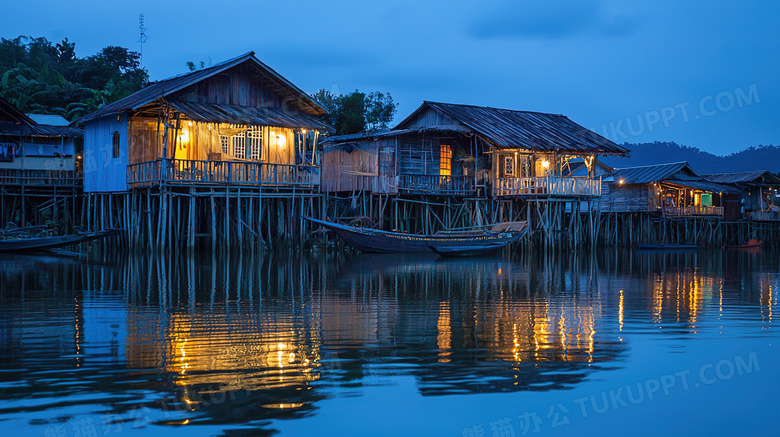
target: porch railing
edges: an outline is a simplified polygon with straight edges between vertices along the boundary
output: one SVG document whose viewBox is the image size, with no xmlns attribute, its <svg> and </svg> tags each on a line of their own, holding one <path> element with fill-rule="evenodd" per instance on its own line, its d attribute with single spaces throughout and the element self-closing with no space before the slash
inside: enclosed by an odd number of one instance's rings
<svg viewBox="0 0 780 437">
<path fill-rule="evenodd" d="M 420 175 L 399 175 L 398 190 L 405 193 L 441 194 L 442 195 L 471 195 L 474 191 L 474 180 L 472 176 L 442 176 Z"/>
<path fill-rule="evenodd" d="M 315 186 L 320 184 L 320 166 L 305 165 L 271 164 L 267 163 L 236 161 L 211 161 L 168 159 L 157 160 L 128 165 L 128 184 L 136 186 L 145 186 L 165 183 L 170 184 L 223 184 L 277 186 Z"/>
<path fill-rule="evenodd" d="M 506 178 L 496 178 L 496 183 L 494 189 L 494 195 L 499 196 L 555 195 L 556 196 L 601 196 L 601 185 L 600 181 L 596 179 L 573 177 L 508 177 Z"/>
<path fill-rule="evenodd" d="M 10 169 L 0 169 L 0 185 L 5 186 L 15 185 L 40 186 L 77 187 L 83 184 L 83 177 L 77 172 L 73 170 L 32 170 Z"/>
<path fill-rule="evenodd" d="M 706 206 L 699 206 L 668 207 L 666 206 L 664 210 L 667 216 L 677 216 L 681 217 L 688 216 L 723 216 L 724 207 Z"/>
<path fill-rule="evenodd" d="M 780 220 L 780 211 L 752 211 L 747 213 L 747 218 L 758 221 L 776 221 Z"/>
</svg>

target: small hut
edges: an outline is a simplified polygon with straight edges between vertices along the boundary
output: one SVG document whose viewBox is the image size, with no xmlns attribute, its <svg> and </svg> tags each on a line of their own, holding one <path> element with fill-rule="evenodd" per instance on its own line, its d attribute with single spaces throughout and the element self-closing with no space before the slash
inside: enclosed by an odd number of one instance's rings
<svg viewBox="0 0 780 437">
<path fill-rule="evenodd" d="M 724 216 L 723 196 L 738 195 L 739 191 L 731 187 L 707 181 L 690 167 L 685 161 L 672 163 L 622 168 L 616 168 L 602 182 L 602 212 L 643 212 L 663 214 L 669 216 Z"/>
<path fill-rule="evenodd" d="M 322 190 L 332 192 L 368 190 L 375 193 L 396 194 L 423 194 L 447 196 L 478 196 L 507 198 L 525 196 L 600 196 L 600 185 L 594 176 L 593 163 L 598 155 L 626 155 L 628 150 L 575 123 L 563 115 L 426 101 L 391 131 L 334 137 L 327 140 L 323 153 L 324 172 Z M 564 176 L 569 163 L 578 158 L 587 168 L 583 177 Z"/>
<path fill-rule="evenodd" d="M 300 185 L 311 187 L 319 184 L 319 168 L 313 161 L 317 135 L 330 127 L 317 117 L 326 112 L 315 100 L 255 57 L 253 51 L 219 64 L 151 84 L 139 91 L 78 120 L 85 128 L 85 192 L 125 192 L 131 187 L 198 184 L 291 187 Z"/>
<path fill-rule="evenodd" d="M 740 190 L 741 194 L 734 208 L 739 210 L 741 214 L 737 218 L 747 218 L 760 221 L 775 221 L 780 220 L 780 198 L 777 193 L 780 186 L 780 177 L 766 170 L 755 171 L 702 175 L 706 180 L 720 184 L 727 185 Z"/>
<path fill-rule="evenodd" d="M 77 174 L 77 168 L 80 163 L 76 148 L 83 136 L 83 131 L 68 127 L 68 121 L 59 115 L 37 114 L 25 114 L 15 108 L 10 102 L 0 98 L 0 178 L 4 185 L 21 184 L 22 179 L 29 184 L 49 185 L 80 185 L 80 179 Z"/>
</svg>

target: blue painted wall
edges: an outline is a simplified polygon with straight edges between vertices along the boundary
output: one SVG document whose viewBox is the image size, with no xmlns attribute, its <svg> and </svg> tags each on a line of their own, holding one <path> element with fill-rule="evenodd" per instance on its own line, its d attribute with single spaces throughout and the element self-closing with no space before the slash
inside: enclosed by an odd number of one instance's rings
<svg viewBox="0 0 780 437">
<path fill-rule="evenodd" d="M 127 191 L 128 139 L 128 129 L 127 116 L 123 114 L 110 116 L 88 122 L 84 125 L 84 192 L 120 192 Z M 114 159 L 113 154 L 112 137 L 114 132 L 120 132 L 119 156 Z"/>
</svg>

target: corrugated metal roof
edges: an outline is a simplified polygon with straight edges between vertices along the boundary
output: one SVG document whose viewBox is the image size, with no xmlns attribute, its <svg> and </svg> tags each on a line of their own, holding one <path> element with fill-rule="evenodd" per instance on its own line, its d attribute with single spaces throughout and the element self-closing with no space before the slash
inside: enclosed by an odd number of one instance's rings
<svg viewBox="0 0 780 437">
<path fill-rule="evenodd" d="M 321 142 L 321 144 L 326 145 L 336 144 L 348 142 L 352 142 L 369 139 L 374 139 L 386 137 L 398 136 L 414 132 L 417 130 L 409 129 L 402 129 L 400 130 L 386 130 L 353 134 L 351 134 L 325 137 Z"/>
<path fill-rule="evenodd" d="M 662 181 L 666 184 L 673 185 L 695 190 L 713 192 L 711 193 L 739 194 L 740 190 L 730 186 L 711 182 L 703 180 L 682 180 L 669 179 Z"/>
<path fill-rule="evenodd" d="M 615 184 L 621 180 L 626 184 L 644 184 L 662 181 L 669 178 L 684 169 L 690 174 L 698 176 L 690 167 L 686 161 L 654 165 L 618 168 L 611 172 L 609 176 Z"/>
<path fill-rule="evenodd" d="M 330 126 L 315 117 L 304 113 L 298 113 L 289 115 L 275 109 L 219 104 L 207 104 L 186 102 L 170 101 L 170 106 L 184 114 L 190 119 L 195 121 L 215 123 L 230 123 L 246 125 L 261 125 L 291 128 L 301 128 L 327 130 Z"/>
<path fill-rule="evenodd" d="M 0 121 L 0 135 L 11 135 L 41 137 L 83 137 L 83 131 L 73 128 L 69 128 L 65 119 L 57 115 L 31 114 L 24 114 L 8 101 L 0 97 L 0 112 L 3 116 L 4 121 Z M 56 121 L 56 119 L 65 120 L 65 125 L 56 125 L 40 124 L 33 118 L 33 116 L 42 120 L 47 120 Z"/>
<path fill-rule="evenodd" d="M 430 108 L 460 123 L 476 132 L 498 147 L 505 148 L 521 148 L 535 151 L 590 154 L 628 154 L 628 150 L 561 115 L 485 107 L 424 101 L 418 109 L 397 125 L 395 129 L 404 129 L 424 108 Z"/>
<path fill-rule="evenodd" d="M 780 177 L 777 176 L 766 170 L 740 172 L 702 175 L 702 177 L 712 182 L 720 183 L 733 184 L 741 183 L 752 184 L 759 183 L 780 184 Z"/>
<path fill-rule="evenodd" d="M 81 123 L 107 116 L 139 109 L 159 99 L 170 95 L 187 87 L 245 62 L 252 62 L 271 77 L 295 94 L 301 103 L 309 107 L 315 112 L 323 114 L 327 112 L 319 103 L 307 94 L 255 57 L 253 51 L 213 66 L 149 84 L 141 90 L 123 99 L 105 106 L 97 111 L 79 119 L 74 123 Z"/>
<path fill-rule="evenodd" d="M 44 125 L 66 127 L 70 124 L 63 116 L 52 114 L 39 114 L 27 113 L 26 115 L 40 125 Z"/>
</svg>

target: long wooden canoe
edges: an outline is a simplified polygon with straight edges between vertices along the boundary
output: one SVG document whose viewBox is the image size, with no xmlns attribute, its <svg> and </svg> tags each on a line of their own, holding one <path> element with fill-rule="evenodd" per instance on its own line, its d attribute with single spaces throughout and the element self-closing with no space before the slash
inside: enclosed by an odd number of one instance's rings
<svg viewBox="0 0 780 437">
<path fill-rule="evenodd" d="M 366 228 L 358 228 L 316 219 L 304 217 L 309 221 L 331 230 L 341 237 L 348 244 L 361 252 L 374 253 L 411 253 L 432 252 L 430 244 L 433 244 L 450 247 L 461 245 L 470 245 L 474 246 L 516 241 L 520 237 L 519 233 L 514 231 L 494 232 L 481 230 L 453 231 L 439 234 L 427 235 L 410 234 Z"/>
<path fill-rule="evenodd" d="M 119 230 L 112 229 L 100 231 L 66 235 L 36 238 L 32 238 L 10 239 L 0 240 L 0 252 L 21 252 L 51 249 L 80 243 L 117 234 Z"/>
</svg>

